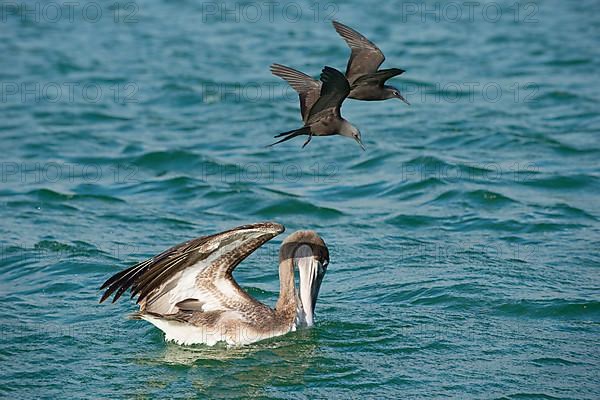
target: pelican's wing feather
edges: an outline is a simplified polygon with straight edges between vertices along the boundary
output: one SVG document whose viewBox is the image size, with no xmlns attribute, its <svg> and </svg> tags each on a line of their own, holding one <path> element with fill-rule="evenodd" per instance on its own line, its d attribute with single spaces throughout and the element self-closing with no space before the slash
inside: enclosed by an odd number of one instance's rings
<svg viewBox="0 0 600 400">
<path fill-rule="evenodd" d="M 241 226 L 213 235 L 201 237 L 182 243 L 116 274 L 105 282 L 100 289 L 107 289 L 99 302 L 102 302 L 114 294 L 113 302 L 130 288 L 132 298 L 138 295 L 137 302 L 141 307 L 140 311 L 164 315 L 178 312 L 179 308 L 200 307 L 203 311 L 222 310 L 230 310 L 241 302 L 259 303 L 239 287 L 232 276 L 232 271 L 247 257 L 266 242 L 284 231 L 284 227 L 278 223 L 267 222 Z"/>
</svg>

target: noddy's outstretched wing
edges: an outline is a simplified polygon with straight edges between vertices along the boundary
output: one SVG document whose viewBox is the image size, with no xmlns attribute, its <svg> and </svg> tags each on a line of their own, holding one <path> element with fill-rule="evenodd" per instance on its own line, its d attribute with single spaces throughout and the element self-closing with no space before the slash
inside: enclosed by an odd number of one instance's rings
<svg viewBox="0 0 600 400">
<path fill-rule="evenodd" d="M 107 289 L 100 301 L 101 303 L 114 293 L 113 303 L 127 290 L 131 288 L 131 297 L 138 295 L 137 303 L 141 306 L 140 312 L 149 312 L 163 315 L 177 313 L 181 307 L 192 308 L 203 311 L 228 310 L 238 308 L 240 303 L 261 304 L 240 288 L 233 278 L 232 273 L 239 263 L 263 244 L 284 231 L 284 227 L 278 223 L 268 222 L 242 226 L 214 235 L 196 238 L 173 247 L 151 258 L 118 273 L 106 281 L 100 289 Z"/>
<path fill-rule="evenodd" d="M 395 76 L 400 75 L 406 71 L 398 68 L 392 68 L 390 69 L 386 69 L 380 70 L 374 73 L 364 75 L 355 80 L 354 83 L 355 86 L 364 85 L 375 85 L 383 87 L 386 81 Z"/>
<path fill-rule="evenodd" d="M 351 50 L 351 55 L 347 65 L 346 76 L 348 81 L 352 83 L 362 75 L 376 72 L 379 67 L 384 61 L 385 57 L 379 48 L 360 33 L 349 27 L 336 21 L 333 21 L 334 28 L 347 43 Z"/>
<path fill-rule="evenodd" d="M 301 110 L 301 114 L 304 122 L 306 122 L 308 116 L 308 112 L 312 107 L 319 97 L 321 88 L 321 82 L 295 69 L 279 64 L 272 64 L 270 69 L 273 74 L 285 80 L 292 88 L 298 92 L 300 101 Z"/>
<path fill-rule="evenodd" d="M 338 117 L 340 117 L 340 108 L 342 103 L 346 98 L 350 92 L 350 86 L 347 79 L 341 72 L 334 68 L 326 66 L 322 69 L 321 80 L 323 82 L 319 98 L 309 112 L 308 123 L 319 117 L 319 115 L 325 111 L 328 112 L 332 112 Z"/>
</svg>

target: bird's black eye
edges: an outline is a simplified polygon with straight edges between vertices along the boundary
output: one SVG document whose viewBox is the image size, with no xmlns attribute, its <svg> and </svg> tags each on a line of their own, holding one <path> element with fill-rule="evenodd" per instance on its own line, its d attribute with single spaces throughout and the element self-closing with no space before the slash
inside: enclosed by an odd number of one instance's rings
<svg viewBox="0 0 600 400">
<path fill-rule="evenodd" d="M 399 92 L 398 91 L 394 91 L 393 95 L 394 94 L 396 96 L 400 95 L 399 94 Z"/>
</svg>

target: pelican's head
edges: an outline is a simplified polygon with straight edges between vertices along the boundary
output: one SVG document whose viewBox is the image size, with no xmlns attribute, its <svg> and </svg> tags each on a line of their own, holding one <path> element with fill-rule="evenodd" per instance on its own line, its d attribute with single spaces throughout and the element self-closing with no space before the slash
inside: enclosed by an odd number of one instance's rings
<svg viewBox="0 0 600 400">
<path fill-rule="evenodd" d="M 293 255 L 294 264 L 297 266 L 299 273 L 299 289 L 297 293 L 297 311 L 296 324 L 302 326 L 310 326 L 314 325 L 314 317 L 316 304 L 321 284 L 327 269 L 329 261 L 329 252 L 322 238 L 315 231 L 298 231 L 287 237 L 282 246 L 294 246 Z"/>
<path fill-rule="evenodd" d="M 410 103 L 404 98 L 400 92 L 400 90 L 393 86 L 385 85 L 384 87 L 386 95 L 386 99 L 394 98 L 398 98 L 399 99 L 408 105 L 410 105 Z"/>
<path fill-rule="evenodd" d="M 339 133 L 343 136 L 349 137 L 354 139 L 361 147 L 363 151 L 365 150 L 365 146 L 364 146 L 361 138 L 361 134 L 358 128 L 347 121 L 343 120 L 341 125 L 340 127 L 340 131 Z"/>
</svg>

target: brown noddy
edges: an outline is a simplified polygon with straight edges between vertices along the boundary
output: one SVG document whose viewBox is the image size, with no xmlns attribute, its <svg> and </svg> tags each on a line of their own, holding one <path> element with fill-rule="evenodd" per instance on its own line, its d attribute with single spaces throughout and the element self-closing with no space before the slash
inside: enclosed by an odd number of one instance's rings
<svg viewBox="0 0 600 400">
<path fill-rule="evenodd" d="M 346 77 L 350 83 L 351 91 L 348 97 L 352 99 L 371 101 L 384 100 L 392 98 L 397 98 L 408 104 L 410 104 L 401 94 L 399 89 L 384 83 L 389 79 L 406 71 L 398 68 L 394 68 L 378 70 L 378 69 L 384 61 L 385 57 L 381 50 L 373 43 L 361 34 L 353 29 L 336 21 L 332 21 L 334 27 L 338 33 L 347 43 L 351 50 L 351 55 L 348 62 L 346 72 Z"/>
<path fill-rule="evenodd" d="M 269 146 L 286 141 L 301 135 L 308 135 L 308 138 L 303 145 L 303 149 L 310 142 L 313 136 L 328 136 L 337 134 L 352 138 L 357 141 L 363 150 L 366 150 L 361 139 L 361 133 L 356 127 L 342 117 L 340 111 L 341 105 L 350 92 L 349 82 L 341 72 L 334 68 L 327 66 L 323 68 L 320 78 L 320 82 L 301 72 L 279 64 L 273 64 L 270 69 L 273 74 L 285 80 L 299 93 L 301 112 L 304 124 L 302 128 L 296 129 L 276 135 L 275 138 L 285 137 Z"/>
</svg>

